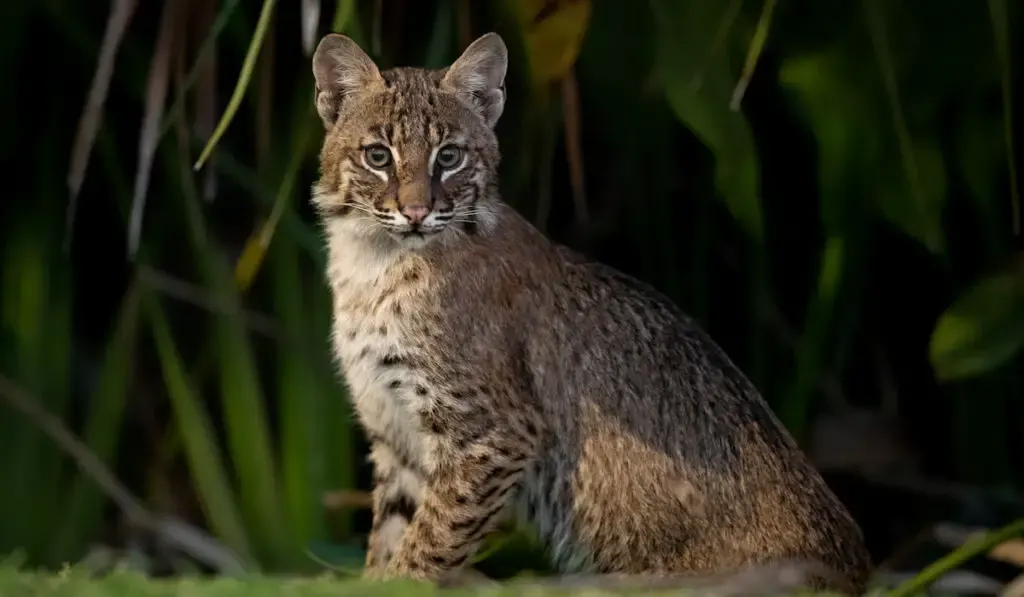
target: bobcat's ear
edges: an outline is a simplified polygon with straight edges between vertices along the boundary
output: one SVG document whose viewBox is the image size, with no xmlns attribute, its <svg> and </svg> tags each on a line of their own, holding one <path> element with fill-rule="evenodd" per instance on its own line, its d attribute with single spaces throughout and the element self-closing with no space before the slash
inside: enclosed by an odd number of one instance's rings
<svg viewBox="0 0 1024 597">
<path fill-rule="evenodd" d="M 312 67 L 316 84 L 316 108 L 326 128 L 330 128 L 337 119 L 340 106 L 346 96 L 369 89 L 383 88 L 384 80 L 372 59 L 350 38 L 340 34 L 332 33 L 323 37 L 316 48 L 312 61 Z"/>
<path fill-rule="evenodd" d="M 479 113 L 489 127 L 494 127 L 502 113 L 505 101 L 505 89 L 504 80 L 506 75 L 508 60 L 507 48 L 499 35 L 492 32 L 482 36 L 469 45 L 459 58 L 449 67 L 442 81 L 442 86 L 455 92 Z"/>
</svg>

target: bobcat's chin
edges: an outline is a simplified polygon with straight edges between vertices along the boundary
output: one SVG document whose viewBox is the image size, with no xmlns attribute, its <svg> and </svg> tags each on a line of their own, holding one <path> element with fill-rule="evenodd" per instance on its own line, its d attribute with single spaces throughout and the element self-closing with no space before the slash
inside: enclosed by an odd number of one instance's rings
<svg viewBox="0 0 1024 597">
<path fill-rule="evenodd" d="M 438 240 L 444 230 L 440 229 L 427 231 L 423 230 L 400 232 L 388 232 L 402 248 L 413 250 L 422 249 L 432 242 Z"/>
</svg>

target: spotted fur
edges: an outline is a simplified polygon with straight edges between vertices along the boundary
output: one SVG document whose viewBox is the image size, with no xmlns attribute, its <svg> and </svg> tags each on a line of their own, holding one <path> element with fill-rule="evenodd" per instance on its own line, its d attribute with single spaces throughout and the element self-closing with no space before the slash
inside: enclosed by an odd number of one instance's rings
<svg viewBox="0 0 1024 597">
<path fill-rule="evenodd" d="M 711 573 L 784 559 L 812 559 L 836 571 L 838 580 L 820 583 L 836 590 L 862 591 L 870 565 L 860 530 L 744 375 L 697 325 L 659 292 L 623 274 L 554 244 L 498 197 L 498 145 L 493 130 L 504 106 L 505 45 L 492 33 L 475 41 L 451 67 L 436 71 L 400 67 L 382 73 L 351 39 L 333 33 L 322 40 L 313 59 L 318 110 L 327 128 L 313 200 L 323 220 L 329 252 L 328 278 L 333 292 L 333 348 L 370 442 L 375 473 L 374 516 L 367 559 L 368 576 L 437 579 L 464 567 L 499 521 L 513 519 L 533 530 L 545 544 L 553 563 L 562 571 L 662 575 Z M 430 212 L 417 224 L 411 208 Z"/>
</svg>

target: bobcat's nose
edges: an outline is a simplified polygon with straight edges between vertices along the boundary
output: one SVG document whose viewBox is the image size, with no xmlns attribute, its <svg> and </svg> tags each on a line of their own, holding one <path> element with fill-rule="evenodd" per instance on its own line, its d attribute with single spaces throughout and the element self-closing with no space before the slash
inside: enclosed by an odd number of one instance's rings
<svg viewBox="0 0 1024 597">
<path fill-rule="evenodd" d="M 416 226 L 420 225 L 430 212 L 430 208 L 428 206 L 421 204 L 416 204 L 412 205 L 403 205 L 399 211 L 409 220 L 412 225 Z"/>
</svg>

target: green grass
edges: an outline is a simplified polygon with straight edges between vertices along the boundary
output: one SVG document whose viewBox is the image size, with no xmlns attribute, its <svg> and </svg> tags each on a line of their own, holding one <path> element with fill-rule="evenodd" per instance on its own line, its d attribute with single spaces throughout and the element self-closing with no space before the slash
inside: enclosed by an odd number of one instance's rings
<svg viewBox="0 0 1024 597">
<path fill-rule="evenodd" d="M 211 579 L 184 577 L 172 580 L 154 580 L 133 572 L 117 572 L 101 578 L 91 577 L 87 572 L 69 571 L 57 574 L 28 572 L 8 568 L 0 571 L 0 596 L 74 596 L 78 597 L 123 596 L 155 597 L 164 596 L 216 597 L 274 595 L 310 597 L 324 595 L 363 595 L 368 594 L 423 595 L 437 593 L 432 587 L 404 581 L 376 585 L 368 581 L 339 580 L 326 576 L 310 578 L 258 577 L 240 579 L 223 577 Z"/>
<path fill-rule="evenodd" d="M 77 597 L 256 597 L 265 596 L 296 597 L 343 596 L 350 595 L 401 596 L 440 595 L 446 596 L 471 595 L 507 596 L 610 595 L 634 594 L 653 595 L 699 595 L 708 593 L 693 589 L 628 591 L 618 590 L 552 588 L 521 582 L 489 587 L 440 589 L 433 585 L 411 581 L 393 581 L 383 582 L 338 579 L 327 575 L 305 578 L 278 577 L 220 578 L 210 579 L 185 577 L 172 580 L 154 580 L 133 572 L 117 572 L 98 579 L 83 571 L 70 569 L 60 573 L 37 573 L 6 567 L 0 569 L 0 597 L 72 596 Z"/>
</svg>

